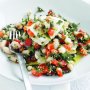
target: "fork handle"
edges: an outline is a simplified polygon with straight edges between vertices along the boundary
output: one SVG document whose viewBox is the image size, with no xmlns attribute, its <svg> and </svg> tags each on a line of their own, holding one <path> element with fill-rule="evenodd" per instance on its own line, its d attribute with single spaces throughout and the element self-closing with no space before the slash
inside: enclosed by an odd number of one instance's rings
<svg viewBox="0 0 90 90">
<path fill-rule="evenodd" d="M 22 56 L 19 54 L 17 54 L 18 60 L 20 67 L 22 75 L 24 82 L 26 90 L 32 90 L 31 84 L 29 78 L 28 71 L 27 71 L 25 63 L 26 63 Z"/>
</svg>

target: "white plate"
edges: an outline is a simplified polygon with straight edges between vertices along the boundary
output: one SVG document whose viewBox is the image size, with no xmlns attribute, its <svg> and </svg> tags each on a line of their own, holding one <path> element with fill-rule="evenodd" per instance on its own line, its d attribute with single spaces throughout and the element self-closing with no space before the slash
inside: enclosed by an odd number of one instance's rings
<svg viewBox="0 0 90 90">
<path fill-rule="evenodd" d="M 69 19 L 77 22 L 78 23 L 80 22 L 82 27 L 89 33 L 90 33 L 90 7 L 89 5 L 85 3 L 80 0 L 2 0 L 2 2 L 0 2 L 0 15 L 2 16 L 0 22 L 0 26 L 2 26 L 6 24 L 14 23 L 20 21 L 21 19 L 25 14 L 27 12 L 30 10 L 35 11 L 36 7 L 39 6 L 46 10 L 47 11 L 48 9 L 52 9 L 56 12 L 59 13 Z M 32 84 L 37 85 L 53 85 L 58 84 L 65 83 L 72 80 L 79 78 L 84 75 L 90 72 L 90 55 L 89 55 L 85 57 L 77 64 L 72 72 L 68 74 L 64 75 L 65 76 L 61 78 L 57 77 L 41 77 L 37 78 L 32 76 L 30 76 L 30 80 Z M 19 65 L 13 63 L 8 61 L 7 57 L 0 51 L 0 75 L 2 75 L 10 79 L 20 82 L 22 79 L 21 71 L 20 70 Z"/>
</svg>

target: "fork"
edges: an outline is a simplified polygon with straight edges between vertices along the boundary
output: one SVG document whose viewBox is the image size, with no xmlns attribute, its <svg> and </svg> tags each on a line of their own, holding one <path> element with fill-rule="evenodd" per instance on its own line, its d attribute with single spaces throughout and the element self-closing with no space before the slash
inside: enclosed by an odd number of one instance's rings
<svg viewBox="0 0 90 90">
<path fill-rule="evenodd" d="M 25 89 L 28 90 L 32 90 L 31 84 L 29 78 L 28 71 L 27 71 L 25 63 L 26 63 L 26 62 L 21 55 L 22 54 L 15 52 L 12 48 L 10 43 L 9 48 L 11 52 L 16 54 L 18 58 L 18 60 L 20 67 L 22 75 L 24 81 Z M 9 39 L 14 40 L 14 39 L 18 39 L 21 35 L 19 34 L 21 33 L 15 30 L 13 30 L 9 32 Z"/>
</svg>

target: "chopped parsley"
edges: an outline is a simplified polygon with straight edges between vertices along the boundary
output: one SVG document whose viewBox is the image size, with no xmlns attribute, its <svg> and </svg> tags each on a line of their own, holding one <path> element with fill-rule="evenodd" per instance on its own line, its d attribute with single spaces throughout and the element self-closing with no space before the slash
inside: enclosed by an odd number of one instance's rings
<svg viewBox="0 0 90 90">
<path fill-rule="evenodd" d="M 60 25 L 62 22 L 61 20 L 57 20 L 59 21 L 56 23 Z"/>
<path fill-rule="evenodd" d="M 37 13 L 45 12 L 44 11 L 42 8 L 38 7 L 37 8 Z"/>
</svg>

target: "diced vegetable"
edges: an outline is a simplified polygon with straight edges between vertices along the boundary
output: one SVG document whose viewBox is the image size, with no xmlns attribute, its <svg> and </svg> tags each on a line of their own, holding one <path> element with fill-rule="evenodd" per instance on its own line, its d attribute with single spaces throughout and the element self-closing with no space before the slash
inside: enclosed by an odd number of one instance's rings
<svg viewBox="0 0 90 90">
<path fill-rule="evenodd" d="M 4 34 L 1 30 L 0 32 L 0 37 L 1 39 L 4 35 Z"/>
<path fill-rule="evenodd" d="M 54 59 L 54 60 L 51 61 L 51 65 L 52 64 L 56 66 L 60 65 L 59 64 L 58 61 Z"/>
<path fill-rule="evenodd" d="M 61 68 L 57 68 L 56 71 L 58 76 L 61 77 L 63 76 L 62 69 Z"/>
<path fill-rule="evenodd" d="M 25 41 L 25 45 L 27 46 L 31 46 L 32 44 L 32 40 L 29 38 L 28 37 Z"/>
<path fill-rule="evenodd" d="M 29 22 L 28 20 L 27 26 L 31 26 L 33 23 L 33 21 L 31 19 Z"/>
<path fill-rule="evenodd" d="M 48 35 L 51 36 L 55 35 L 54 34 L 54 31 L 51 27 L 48 31 Z"/>
<path fill-rule="evenodd" d="M 27 31 L 27 32 L 29 36 L 34 37 L 34 33 L 30 30 Z"/>
</svg>

